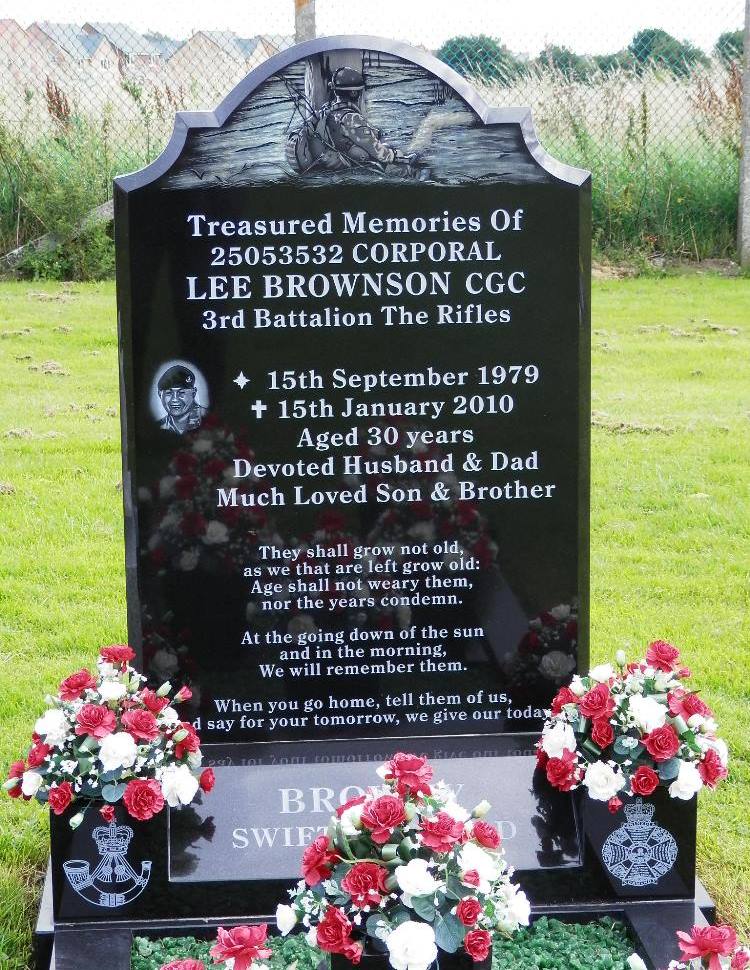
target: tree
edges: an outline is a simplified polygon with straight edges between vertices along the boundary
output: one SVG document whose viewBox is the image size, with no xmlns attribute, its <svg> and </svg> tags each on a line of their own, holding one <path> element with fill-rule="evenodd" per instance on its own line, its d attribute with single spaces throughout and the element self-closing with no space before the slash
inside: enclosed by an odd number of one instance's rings
<svg viewBox="0 0 750 970">
<path fill-rule="evenodd" d="M 633 70 L 635 67 L 635 58 L 630 50 L 623 50 L 615 53 L 599 54 L 593 56 L 593 61 L 596 67 L 604 74 L 610 74 L 620 70 Z"/>
<path fill-rule="evenodd" d="M 665 31 L 657 28 L 647 28 L 636 33 L 628 48 L 641 69 L 649 65 L 665 67 L 677 76 L 686 77 L 698 65 L 708 65 L 708 59 L 702 51 L 688 41 L 680 41 Z"/>
<path fill-rule="evenodd" d="M 506 86 L 526 69 L 523 62 L 496 40 L 485 35 L 457 36 L 446 41 L 437 52 L 437 57 L 461 74 L 484 81 L 494 82 Z"/>
<path fill-rule="evenodd" d="M 576 53 L 567 47 L 551 45 L 539 53 L 538 61 L 541 66 L 554 69 L 564 76 L 567 80 L 584 81 L 590 77 L 594 69 L 594 65 L 591 60 Z"/>
<path fill-rule="evenodd" d="M 742 30 L 724 32 L 719 36 L 714 49 L 715 53 L 720 59 L 726 63 L 737 61 L 742 61 L 744 53 L 744 39 Z"/>
</svg>

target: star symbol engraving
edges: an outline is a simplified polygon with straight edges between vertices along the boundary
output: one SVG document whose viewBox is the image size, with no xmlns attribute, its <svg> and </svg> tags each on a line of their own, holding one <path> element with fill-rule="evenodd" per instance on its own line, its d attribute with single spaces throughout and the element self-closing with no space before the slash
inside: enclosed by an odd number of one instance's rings
<svg viewBox="0 0 750 970">
<path fill-rule="evenodd" d="M 244 388 L 250 381 L 244 374 L 241 370 L 237 376 L 233 381 L 242 391 Z"/>
</svg>

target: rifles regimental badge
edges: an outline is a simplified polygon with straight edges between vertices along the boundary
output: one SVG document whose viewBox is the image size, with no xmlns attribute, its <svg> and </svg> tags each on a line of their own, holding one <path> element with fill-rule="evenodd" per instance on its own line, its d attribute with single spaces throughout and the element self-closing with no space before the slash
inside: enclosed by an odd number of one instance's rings
<svg viewBox="0 0 750 970">
<path fill-rule="evenodd" d="M 610 833 L 604 843 L 602 851 L 602 861 L 609 872 L 627 886 L 641 887 L 655 884 L 672 869 L 677 859 L 678 849 L 674 838 L 667 830 L 656 825 L 653 818 L 655 809 L 653 805 L 645 803 L 639 798 L 624 808 L 627 820 L 621 827 Z"/>
<path fill-rule="evenodd" d="M 134 833 L 131 827 L 113 822 L 108 825 L 95 828 L 92 835 L 98 849 L 100 861 L 92 873 L 90 862 L 83 860 L 70 860 L 63 865 L 67 880 L 77 894 L 93 905 L 109 908 L 119 907 L 134 900 L 142 893 L 149 881 L 152 863 L 148 861 L 142 861 L 140 875 L 133 869 L 126 857 Z"/>
</svg>

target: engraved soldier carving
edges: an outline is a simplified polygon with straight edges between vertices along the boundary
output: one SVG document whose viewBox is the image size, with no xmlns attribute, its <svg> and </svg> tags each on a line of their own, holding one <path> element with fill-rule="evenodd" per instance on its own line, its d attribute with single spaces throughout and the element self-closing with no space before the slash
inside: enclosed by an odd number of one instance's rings
<svg viewBox="0 0 750 970">
<path fill-rule="evenodd" d="M 196 375 L 188 368 L 180 364 L 169 367 L 158 380 L 158 393 L 165 413 L 159 424 L 160 428 L 181 435 L 188 431 L 195 430 L 200 426 L 207 409 L 197 400 Z"/>
</svg>

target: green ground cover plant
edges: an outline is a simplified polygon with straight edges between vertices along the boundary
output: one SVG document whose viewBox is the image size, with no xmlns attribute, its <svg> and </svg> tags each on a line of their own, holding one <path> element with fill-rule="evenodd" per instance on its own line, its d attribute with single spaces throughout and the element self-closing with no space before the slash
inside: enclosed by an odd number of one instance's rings
<svg viewBox="0 0 750 970">
<path fill-rule="evenodd" d="M 750 933 L 750 842 L 747 835 L 747 805 L 750 798 L 750 710 L 747 572 L 750 511 L 747 500 L 747 456 L 750 450 L 750 280 L 695 274 L 683 277 L 596 281 L 593 296 L 591 584 L 592 660 L 599 663 L 620 648 L 637 657 L 650 638 L 663 637 L 678 645 L 719 722 L 732 754 L 729 781 L 700 800 L 698 868 L 724 919 L 734 922 L 744 938 Z M 69 672 L 91 662 L 101 644 L 126 640 L 115 310 L 113 284 L 0 283 L 0 619 L 0 765 L 4 770 L 23 750 L 45 695 Z M 37 805 L 0 798 L 0 967 L 19 970 L 27 966 L 30 938 L 47 851 L 48 826 L 45 811 Z"/>
</svg>

